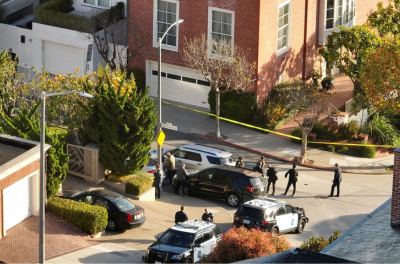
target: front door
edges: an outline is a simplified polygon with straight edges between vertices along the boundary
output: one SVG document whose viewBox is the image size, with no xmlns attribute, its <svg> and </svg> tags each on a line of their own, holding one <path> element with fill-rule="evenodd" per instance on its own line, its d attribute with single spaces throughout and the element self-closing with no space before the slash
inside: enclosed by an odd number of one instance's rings
<svg viewBox="0 0 400 264">
<path fill-rule="evenodd" d="M 216 243 L 216 239 L 210 232 L 210 230 L 207 231 L 200 234 L 196 235 L 195 241 L 195 245 L 199 245 L 199 247 L 195 247 L 194 250 L 194 262 L 195 262 L 199 261 L 202 257 L 208 255 L 212 250 Z"/>
<path fill-rule="evenodd" d="M 287 220 L 287 228 L 289 229 L 296 228 L 298 223 L 298 214 L 294 212 L 293 208 L 289 205 L 285 205 L 285 208 Z"/>
<path fill-rule="evenodd" d="M 282 205 L 281 207 L 279 207 L 277 211 L 277 215 L 276 217 L 277 223 L 279 230 L 283 230 L 287 229 L 288 224 L 287 222 L 287 218 L 284 205 L 283 207 Z"/>
</svg>

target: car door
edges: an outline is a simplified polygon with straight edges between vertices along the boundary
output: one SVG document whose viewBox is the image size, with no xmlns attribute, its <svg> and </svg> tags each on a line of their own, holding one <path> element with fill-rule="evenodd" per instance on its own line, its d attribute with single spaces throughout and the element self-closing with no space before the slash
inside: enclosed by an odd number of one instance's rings
<svg viewBox="0 0 400 264">
<path fill-rule="evenodd" d="M 298 223 L 298 214 L 294 212 L 294 211 L 293 207 L 289 205 L 285 205 L 285 210 L 288 223 L 288 229 L 296 228 Z"/>
<path fill-rule="evenodd" d="M 277 214 L 276 218 L 278 227 L 280 231 L 286 230 L 288 227 L 288 221 L 285 210 L 285 206 L 283 205 L 281 205 L 277 210 Z"/>
<path fill-rule="evenodd" d="M 224 197 L 224 194 L 231 184 L 231 178 L 229 172 L 224 170 L 216 169 L 210 182 L 209 187 L 210 191 L 213 196 L 222 197 Z"/>
<path fill-rule="evenodd" d="M 112 218 L 113 219 L 118 220 L 119 215 L 116 211 L 116 210 L 111 202 L 103 198 L 99 197 L 97 197 L 94 203 L 95 206 L 100 206 L 106 208 L 108 213 L 108 218 Z"/>
<path fill-rule="evenodd" d="M 216 245 L 216 238 L 211 234 L 210 229 L 206 231 L 196 235 L 195 239 L 194 258 L 194 262 L 196 262 L 200 260 L 202 256 L 204 256 L 209 255 L 212 250 L 215 243 Z"/>
<path fill-rule="evenodd" d="M 195 190 L 200 193 L 208 195 L 213 195 L 213 192 L 215 191 L 212 190 L 213 186 L 213 178 L 215 173 L 215 169 L 207 169 L 209 170 L 204 170 L 199 173 L 198 174 L 198 180 L 196 184 Z"/>
<path fill-rule="evenodd" d="M 182 162 L 184 162 L 187 169 L 190 170 L 194 171 L 198 171 L 203 169 L 203 162 L 201 154 L 191 151 L 187 150 L 183 150 L 185 151 L 185 156 L 182 160 Z"/>
</svg>

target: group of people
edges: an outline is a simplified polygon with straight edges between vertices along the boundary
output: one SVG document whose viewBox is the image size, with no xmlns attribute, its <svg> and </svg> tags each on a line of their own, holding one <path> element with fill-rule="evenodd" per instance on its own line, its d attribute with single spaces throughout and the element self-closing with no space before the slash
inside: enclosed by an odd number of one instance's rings
<svg viewBox="0 0 400 264">
<path fill-rule="evenodd" d="M 265 166 L 265 160 L 262 156 L 253 169 L 255 171 L 262 173 L 263 177 L 268 176 L 268 183 L 266 192 L 268 195 L 271 184 L 272 184 L 272 195 L 276 194 L 275 193 L 275 184 L 278 179 L 277 174 L 277 170 L 269 164 Z M 296 164 L 293 164 L 292 168 L 286 172 L 285 177 L 289 176 L 288 183 L 285 192 L 281 195 L 286 195 L 292 185 L 293 187 L 293 191 L 292 196 L 294 196 L 296 191 L 296 184 L 298 180 L 298 172 L 296 169 Z M 336 197 L 339 197 L 340 191 L 340 183 L 342 179 L 342 172 L 337 162 L 335 165 L 335 170 L 333 183 L 329 197 L 333 197 L 334 189 L 337 188 L 337 193 Z M 239 157 L 235 165 L 237 167 L 243 168 L 244 166 L 242 157 Z"/>
<path fill-rule="evenodd" d="M 186 213 L 184 211 L 185 207 L 183 206 L 181 206 L 181 210 L 177 212 L 176 211 L 175 218 L 175 224 L 179 224 L 177 223 L 182 222 L 188 221 L 188 217 Z M 206 208 L 201 218 L 202 221 L 211 222 L 213 222 L 214 218 L 213 214 Z"/>
</svg>

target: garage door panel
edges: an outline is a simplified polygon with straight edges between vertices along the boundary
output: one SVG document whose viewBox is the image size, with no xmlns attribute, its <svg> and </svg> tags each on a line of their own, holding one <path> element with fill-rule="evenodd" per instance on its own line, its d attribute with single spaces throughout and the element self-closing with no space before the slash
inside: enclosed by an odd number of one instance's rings
<svg viewBox="0 0 400 264">
<path fill-rule="evenodd" d="M 77 75 L 83 75 L 85 70 L 85 56 L 84 49 L 47 41 L 45 43 L 45 70 L 53 74 L 60 74 L 64 75 L 68 73 L 72 73 L 75 72 L 76 68 L 81 68 Z"/>
</svg>

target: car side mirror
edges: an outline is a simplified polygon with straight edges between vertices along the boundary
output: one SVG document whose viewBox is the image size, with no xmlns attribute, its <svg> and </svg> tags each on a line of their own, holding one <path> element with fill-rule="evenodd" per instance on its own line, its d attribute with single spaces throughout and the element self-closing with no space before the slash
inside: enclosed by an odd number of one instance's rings
<svg viewBox="0 0 400 264">
<path fill-rule="evenodd" d="M 154 237 L 157 241 L 160 237 L 159 235 L 155 235 Z"/>
<path fill-rule="evenodd" d="M 202 246 L 199 244 L 195 244 L 194 248 L 195 247 L 196 248 L 200 248 Z"/>
</svg>

